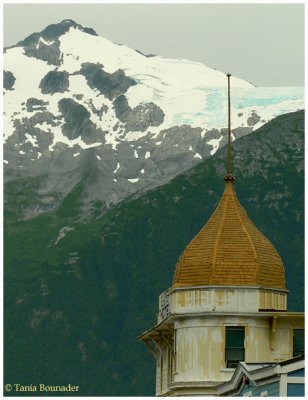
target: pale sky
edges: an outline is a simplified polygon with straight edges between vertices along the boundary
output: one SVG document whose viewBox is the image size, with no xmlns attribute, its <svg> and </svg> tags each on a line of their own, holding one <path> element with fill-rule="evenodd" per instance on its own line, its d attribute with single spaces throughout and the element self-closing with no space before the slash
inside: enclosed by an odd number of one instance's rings
<svg viewBox="0 0 308 400">
<path fill-rule="evenodd" d="M 179 4 L 97 4 L 35 4 L 4 4 L 4 46 L 12 46 L 32 33 L 42 31 L 47 25 L 59 22 L 64 19 L 72 19 L 83 26 L 92 28 L 102 37 L 141 51 L 146 54 L 150 53 L 171 58 L 183 58 L 204 63 L 208 66 L 246 80 L 258 86 L 304 86 L 304 4 Z"/>
</svg>

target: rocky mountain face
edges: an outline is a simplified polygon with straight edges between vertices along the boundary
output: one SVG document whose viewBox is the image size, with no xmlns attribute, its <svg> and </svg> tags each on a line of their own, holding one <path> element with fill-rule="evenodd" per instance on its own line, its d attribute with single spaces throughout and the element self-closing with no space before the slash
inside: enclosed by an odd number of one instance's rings
<svg viewBox="0 0 308 400">
<path fill-rule="evenodd" d="M 128 198 L 101 215 L 101 202 L 93 205 L 91 221 L 86 222 L 80 219 L 84 203 L 84 192 L 97 182 L 98 164 L 94 148 L 81 152 L 80 157 L 85 168 L 84 175 L 56 209 L 48 212 L 48 196 L 40 191 L 43 184 L 47 186 L 49 178 L 39 173 L 28 179 L 15 177 L 6 183 L 5 231 L 4 318 L 4 382 L 19 382 L 26 385 L 43 383 L 57 385 L 75 384 L 80 386 L 79 392 L 69 394 L 80 396 L 153 396 L 155 385 L 155 361 L 142 343 L 137 342 L 137 336 L 155 324 L 159 294 L 170 286 L 176 262 L 185 247 L 207 221 L 215 208 L 223 191 L 226 166 L 226 147 L 222 147 L 211 157 L 173 179 L 168 183 L 135 198 Z M 235 141 L 233 151 L 235 187 L 239 200 L 257 226 L 272 242 L 280 254 L 285 266 L 288 290 L 288 309 L 299 311 L 304 307 L 304 114 L 300 111 L 279 116 L 254 132 Z M 64 163 L 72 168 L 67 172 L 73 181 L 76 173 L 71 157 L 58 153 L 58 168 L 49 173 L 60 177 Z M 46 213 L 22 222 L 25 211 L 44 197 Z M 168 141 L 180 134 L 175 127 Z M 50 165 L 57 153 L 50 152 Z M 64 124 L 74 124 L 67 119 Z M 177 152 L 173 161 L 176 166 Z M 21 395 L 12 391 L 10 395 Z M 30 393 L 37 397 L 41 393 Z"/>
<path fill-rule="evenodd" d="M 133 194 L 139 195 L 147 190 L 169 182 L 173 177 L 205 160 L 226 143 L 226 78 L 224 74 L 199 63 L 183 60 L 166 59 L 152 55 L 148 56 L 122 45 L 118 45 L 98 36 L 92 28 L 85 28 L 71 20 L 65 20 L 60 23 L 51 25 L 39 33 L 34 33 L 13 47 L 5 49 L 3 82 L 4 90 L 4 180 L 20 188 L 15 195 L 20 198 L 21 209 L 20 218 L 26 220 L 47 212 L 55 211 L 69 194 L 82 185 L 83 189 L 81 218 L 89 220 L 97 211 L 97 202 L 102 201 L 99 212 L 103 214 L 113 205 Z M 258 88 L 240 79 L 232 78 L 232 115 L 233 137 L 238 138 L 257 129 L 277 115 L 303 108 L 303 88 Z M 22 193 L 30 185 L 34 191 L 30 201 L 22 199 Z"/>
</svg>

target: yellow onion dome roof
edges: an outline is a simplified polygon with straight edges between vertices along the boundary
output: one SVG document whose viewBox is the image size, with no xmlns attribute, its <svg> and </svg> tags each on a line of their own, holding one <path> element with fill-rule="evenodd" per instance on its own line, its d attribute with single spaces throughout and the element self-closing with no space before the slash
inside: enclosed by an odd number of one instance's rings
<svg viewBox="0 0 308 400">
<path fill-rule="evenodd" d="M 234 189 L 232 176 L 227 176 L 225 189 L 221 199 L 216 209 L 207 223 L 188 245 L 177 262 L 172 287 L 181 287 L 215 285 L 224 286 L 256 286 L 285 289 L 285 274 L 282 260 L 271 242 L 261 233 L 250 219 L 238 200 Z"/>
</svg>

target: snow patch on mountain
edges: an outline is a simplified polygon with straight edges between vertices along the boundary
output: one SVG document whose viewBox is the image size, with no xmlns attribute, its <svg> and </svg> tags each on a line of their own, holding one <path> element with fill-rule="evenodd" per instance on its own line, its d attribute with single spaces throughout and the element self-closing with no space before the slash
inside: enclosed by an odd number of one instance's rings
<svg viewBox="0 0 308 400">
<path fill-rule="evenodd" d="M 137 183 L 139 180 L 139 178 L 132 178 L 130 179 L 126 179 L 130 182 L 133 183 Z"/>
<path fill-rule="evenodd" d="M 41 43 L 45 44 L 44 45 L 50 46 L 55 43 L 53 42 L 55 41 L 49 41 L 45 40 L 41 37 L 40 37 L 36 46 L 36 50 L 37 49 L 39 48 Z"/>
<path fill-rule="evenodd" d="M 125 133 L 124 139 L 128 141 L 128 142 L 132 141 L 136 141 L 140 139 L 148 134 L 148 131 L 143 132 L 139 131 L 131 131 L 126 134 Z M 153 132 L 153 129 L 151 129 L 151 132 Z"/>
<path fill-rule="evenodd" d="M 218 150 L 219 146 L 219 144 L 223 138 L 222 134 L 219 139 L 213 139 L 207 142 L 205 142 L 213 147 L 210 153 L 212 155 L 214 155 L 217 150 Z"/>
<path fill-rule="evenodd" d="M 72 227 L 66 226 L 62 228 L 61 229 L 58 234 L 58 236 L 55 241 L 54 244 L 57 245 L 61 239 L 63 239 L 65 235 L 69 232 L 74 230 L 74 228 Z"/>
<path fill-rule="evenodd" d="M 31 134 L 26 133 L 25 135 L 26 139 L 25 143 L 29 143 L 27 142 L 32 143 L 30 144 L 34 147 L 39 147 L 38 142 L 37 144 L 37 139 L 30 135 Z"/>
<path fill-rule="evenodd" d="M 120 167 L 120 163 L 118 161 L 116 168 L 113 172 L 115 175 L 117 173 Z"/>
</svg>

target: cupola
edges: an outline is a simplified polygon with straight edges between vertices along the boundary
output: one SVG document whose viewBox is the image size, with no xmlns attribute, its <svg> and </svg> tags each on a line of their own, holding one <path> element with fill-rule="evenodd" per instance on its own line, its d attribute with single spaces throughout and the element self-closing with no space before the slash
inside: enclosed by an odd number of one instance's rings
<svg viewBox="0 0 308 400">
<path fill-rule="evenodd" d="M 216 285 L 221 286 L 256 286 L 268 288 L 285 289 L 285 275 L 283 263 L 277 251 L 271 243 L 258 229 L 250 219 L 237 198 L 232 179 L 226 179 L 226 186 L 219 204 L 207 223 L 188 245 L 180 257 L 177 263 L 172 286 L 175 287 Z"/>
</svg>

